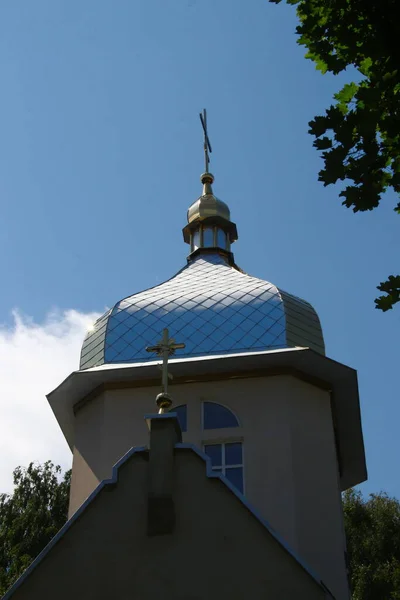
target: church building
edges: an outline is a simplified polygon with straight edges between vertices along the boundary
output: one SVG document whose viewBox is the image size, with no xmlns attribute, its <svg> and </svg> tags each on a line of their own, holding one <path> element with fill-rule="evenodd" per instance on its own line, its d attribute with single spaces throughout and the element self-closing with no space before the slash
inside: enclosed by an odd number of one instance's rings
<svg viewBox="0 0 400 600">
<path fill-rule="evenodd" d="M 205 137 L 206 172 L 201 176 L 202 194 L 190 205 L 182 236 L 189 249 L 186 264 L 166 282 L 120 300 L 95 323 L 83 342 L 79 367 L 47 397 L 73 455 L 69 521 L 3 598 L 17 600 L 107 600 L 164 600 L 325 599 L 350 600 L 346 563 L 346 546 L 340 492 L 363 481 L 367 478 L 356 371 L 327 357 L 319 317 L 309 303 L 245 272 L 235 261 L 232 247 L 239 237 L 228 206 L 213 194 L 214 177 L 209 171 L 209 143 L 205 113 L 201 116 Z"/>
</svg>

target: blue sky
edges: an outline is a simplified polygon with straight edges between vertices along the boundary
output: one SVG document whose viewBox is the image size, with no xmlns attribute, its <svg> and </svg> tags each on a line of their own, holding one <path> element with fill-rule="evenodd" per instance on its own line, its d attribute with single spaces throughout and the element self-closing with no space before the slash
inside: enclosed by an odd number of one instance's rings
<svg viewBox="0 0 400 600">
<path fill-rule="evenodd" d="M 397 457 L 399 452 L 397 379 L 400 308 L 385 314 L 374 309 L 375 286 L 398 268 L 400 246 L 394 196 L 386 195 L 378 211 L 356 215 L 341 206 L 338 187 L 325 188 L 316 180 L 321 161 L 307 132 L 309 120 L 326 109 L 342 81 L 332 76 L 321 76 L 303 56 L 304 50 L 296 44 L 294 8 L 259 0 L 249 3 L 237 0 L 49 0 L 23 1 L 3 0 L 0 7 L 0 199 L 2 206 L 0 222 L 0 322 L 4 333 L 16 327 L 11 310 L 17 309 L 39 327 L 52 311 L 100 312 L 123 297 L 167 279 L 183 265 L 189 248 L 181 240 L 187 207 L 201 192 L 199 177 L 203 169 L 202 137 L 198 114 L 204 106 L 208 111 L 215 193 L 229 204 L 240 237 L 234 248 L 236 261 L 243 269 L 310 301 L 321 315 L 328 356 L 358 369 L 364 431 L 370 480 L 361 487 L 366 492 L 383 490 L 400 497 Z M 79 362 L 78 343 L 73 367 Z"/>
</svg>

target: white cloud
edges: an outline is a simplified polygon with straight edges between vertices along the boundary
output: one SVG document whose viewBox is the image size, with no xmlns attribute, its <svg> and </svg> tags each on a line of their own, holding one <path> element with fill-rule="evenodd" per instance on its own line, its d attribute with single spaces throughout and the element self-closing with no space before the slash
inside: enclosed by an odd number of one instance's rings
<svg viewBox="0 0 400 600">
<path fill-rule="evenodd" d="M 98 318 L 98 314 L 83 314 L 73 310 L 62 312 L 54 312 L 48 315 L 44 323 L 38 324 L 28 317 L 20 315 L 16 310 L 13 314 L 13 324 L 9 327 L 0 326 L 0 493 L 13 491 L 12 474 L 15 467 L 21 465 L 26 466 L 32 461 L 44 462 L 49 459 L 66 469 L 71 467 L 71 453 L 45 396 L 49 392 L 53 389 L 72 371 L 78 369 L 80 349 L 86 330 Z"/>
</svg>

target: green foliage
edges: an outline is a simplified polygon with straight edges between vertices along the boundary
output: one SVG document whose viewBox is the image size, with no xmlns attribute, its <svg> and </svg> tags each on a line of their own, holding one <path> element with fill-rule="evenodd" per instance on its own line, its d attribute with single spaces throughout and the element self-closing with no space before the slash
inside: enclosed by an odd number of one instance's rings
<svg viewBox="0 0 400 600">
<path fill-rule="evenodd" d="M 384 311 L 386 311 L 393 308 L 393 304 L 394 304 L 400 301 L 400 276 L 389 276 L 388 280 L 379 284 L 378 289 L 384 292 L 388 295 L 383 295 L 379 297 L 375 300 L 377 307 Z"/>
<path fill-rule="evenodd" d="M 353 600 L 400 600 L 400 502 L 394 498 L 390 498 L 385 494 L 371 494 L 368 500 L 363 499 L 361 493 L 351 489 L 343 493 L 343 501 L 344 519 L 347 541 L 347 548 L 349 572 Z"/>
<path fill-rule="evenodd" d="M 0 494 L 0 595 L 1 597 L 54 536 L 67 520 L 68 503 L 71 471 L 66 472 L 60 479 L 61 468 L 54 465 L 50 460 L 42 465 L 30 464 L 28 468 L 18 467 L 13 471 L 15 488 L 12 495 Z"/>
<path fill-rule="evenodd" d="M 314 146 L 321 151 L 324 164 L 318 178 L 326 186 L 341 181 L 345 184 L 339 195 L 343 200 L 343 204 L 355 212 L 372 210 L 378 207 L 383 193 L 390 188 L 400 194 L 400 44 L 400 28 L 395 17 L 398 0 L 287 0 L 288 4 L 297 4 L 299 44 L 307 48 L 306 58 L 312 60 L 320 72 L 337 74 L 351 66 L 359 71 L 360 83 L 347 83 L 334 97 L 336 103 L 327 109 L 324 116 L 316 116 L 309 124 L 311 133 L 315 138 Z M 399 276 L 391 276 L 377 288 L 388 295 L 376 299 L 376 308 L 387 310 L 400 300 Z M 400 214 L 400 202 L 393 210 Z M 268 0 L 277 4 L 282 0 Z"/>
</svg>

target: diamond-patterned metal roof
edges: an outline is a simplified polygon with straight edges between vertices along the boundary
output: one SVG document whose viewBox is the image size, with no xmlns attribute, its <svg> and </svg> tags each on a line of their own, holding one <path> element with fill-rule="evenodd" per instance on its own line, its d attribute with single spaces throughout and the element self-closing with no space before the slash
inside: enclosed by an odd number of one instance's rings
<svg viewBox="0 0 400 600">
<path fill-rule="evenodd" d="M 185 342 L 186 348 L 178 351 L 180 357 L 189 357 L 302 346 L 311 348 L 324 354 L 324 341 L 318 316 L 310 304 L 279 289 L 270 283 L 244 273 L 229 264 L 221 254 L 200 254 L 169 280 L 155 287 L 133 295 L 119 302 L 96 322 L 94 329 L 87 334 L 82 348 L 80 368 L 84 369 L 106 363 L 132 363 L 155 359 L 146 352 L 146 347 L 158 343 L 162 336 L 162 330 L 167 327 L 170 335 L 178 342 Z"/>
</svg>

